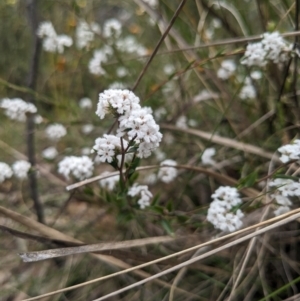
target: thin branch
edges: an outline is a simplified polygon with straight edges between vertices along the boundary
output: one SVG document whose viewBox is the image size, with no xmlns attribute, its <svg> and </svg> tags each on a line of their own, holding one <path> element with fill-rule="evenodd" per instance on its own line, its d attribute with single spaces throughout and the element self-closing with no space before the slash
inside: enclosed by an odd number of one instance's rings
<svg viewBox="0 0 300 301">
<path fill-rule="evenodd" d="M 178 16 L 180 12 L 185 4 L 187 0 L 182 0 L 176 11 L 171 20 L 163 35 L 162 35 L 153 52 L 140 74 L 135 83 L 132 89 L 133 92 L 137 87 L 139 83 L 144 75 L 149 66 L 156 54 L 158 50 L 165 38 L 168 34 Z"/>
<path fill-rule="evenodd" d="M 31 197 L 34 203 L 34 207 L 36 212 L 38 221 L 45 224 L 44 216 L 43 207 L 39 199 L 38 190 L 38 186 L 36 172 L 35 168 L 36 164 L 35 145 L 35 126 L 34 117 L 31 113 L 27 117 L 27 130 L 26 128 L 27 144 L 28 160 L 33 168 L 29 175 L 29 181 L 30 191 Z M 41 47 L 41 43 L 36 35 L 37 25 L 38 27 L 37 18 L 37 4 L 36 0 L 27 0 L 28 18 L 31 26 L 32 32 L 32 52 L 30 64 L 29 72 L 27 80 L 27 88 L 34 90 L 36 86 L 37 77 L 38 73 L 39 59 L 39 55 Z M 30 101 L 35 105 L 35 99 L 31 97 Z"/>
</svg>

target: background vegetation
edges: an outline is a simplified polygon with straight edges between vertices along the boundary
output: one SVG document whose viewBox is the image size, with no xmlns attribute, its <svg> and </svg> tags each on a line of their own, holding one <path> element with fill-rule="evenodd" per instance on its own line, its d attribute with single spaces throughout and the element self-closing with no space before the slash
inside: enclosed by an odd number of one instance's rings
<svg viewBox="0 0 300 301">
<path fill-rule="evenodd" d="M 101 120 L 95 114 L 99 93 L 110 87 L 133 88 L 140 74 L 179 6 L 181 1 L 160 0 L 156 9 L 138 0 L 131 1 L 97 0 L 52 0 L 36 2 L 38 21 L 51 21 L 57 32 L 73 37 L 74 44 L 62 53 L 50 53 L 40 49 L 39 62 L 35 87 L 28 85 L 34 43 L 28 10 L 33 1 L 1 0 L 0 5 L 0 97 L 17 98 L 35 102 L 44 121 L 34 127 L 37 170 L 38 193 L 44 215 L 44 226 L 37 223 L 37 213 L 30 191 L 31 179 L 21 181 L 13 178 L 0 184 L 0 300 L 22 300 L 81 283 L 166 256 L 224 235 L 205 219 L 213 192 L 221 185 L 237 186 L 243 198 L 244 227 L 251 226 L 274 217 L 272 203 L 265 193 L 266 180 L 278 175 L 297 173 L 298 163 L 281 164 L 275 150 L 298 137 L 299 128 L 298 71 L 298 56 L 281 65 L 269 64 L 263 68 L 250 67 L 240 64 L 247 42 L 266 32 L 278 31 L 284 35 L 298 30 L 298 0 L 278 0 L 262 1 L 230 0 L 226 1 L 188 0 L 185 4 L 135 90 L 143 105 L 151 107 L 164 136 L 158 153 L 140 161 L 140 166 L 157 165 L 165 158 L 176 160 L 178 164 L 188 166 L 180 168 L 178 177 L 171 183 L 154 182 L 147 185 L 154 196 L 151 206 L 144 210 L 120 202 L 118 187 L 113 192 L 102 188 L 97 181 L 68 192 L 65 187 L 77 180 L 67 181 L 57 173 L 57 163 L 68 155 L 81 155 L 83 147 L 91 149 L 95 139 L 106 133 L 113 123 L 113 118 Z M 299 300 L 299 222 L 293 221 L 250 240 L 228 247 L 213 255 L 142 285 L 111 297 L 110 300 Z M 241 233 L 138 270 L 47 297 L 42 300 L 93 300 L 134 283 L 236 240 L 245 234 Z M 18 253 L 70 246 L 81 242 L 85 244 L 131 240 L 169 235 L 172 240 L 158 243 L 76 255 L 31 263 L 22 262 Z M 96 22 L 102 26 L 109 18 L 116 18 L 123 24 L 121 37 L 134 36 L 137 42 L 146 48 L 146 55 L 122 51 L 116 47 L 117 40 L 111 41 L 99 34 L 87 49 L 79 50 L 76 46 L 76 27 L 79 21 Z M 25 124 L 10 120 L 0 111 L 0 161 L 10 164 L 28 155 L 28 129 Z M 57 143 L 58 157 L 52 161 L 43 159 L 42 150 L 52 145 L 46 138 L 45 127 L 53 122 L 62 123 L 67 129 L 68 134 Z M 103 66 L 107 74 L 99 76 L 90 73 L 88 66 L 94 50 L 108 44 L 113 46 L 113 54 Z M 257 96 L 241 100 L 240 93 L 252 71 L 261 71 L 261 78 L 251 80 Z M 216 76 L 223 61 L 229 59 L 234 62 L 236 69 L 225 81 Z M 211 166 L 202 165 L 202 154 L 209 146 L 216 148 L 215 163 Z M 84 97 L 92 98 L 93 110 L 81 110 L 79 100 Z M 153 170 L 136 173 L 138 183 L 148 183 Z M 108 164 L 96 165 L 94 175 L 113 170 Z M 96 128 L 89 134 L 82 134 L 84 124 L 93 124 Z M 121 79 L 117 73 L 118 67 L 125 67 L 129 72 Z M 296 34 L 285 39 L 298 47 L 298 39 Z M 298 207 L 299 201 L 296 197 L 293 210 Z M 184 121 L 185 126 L 180 126 L 179 118 Z"/>
</svg>

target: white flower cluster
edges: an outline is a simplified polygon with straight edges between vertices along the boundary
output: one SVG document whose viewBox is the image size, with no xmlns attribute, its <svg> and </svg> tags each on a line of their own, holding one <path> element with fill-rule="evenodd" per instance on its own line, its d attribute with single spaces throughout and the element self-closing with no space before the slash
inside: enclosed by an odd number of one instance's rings
<svg viewBox="0 0 300 301">
<path fill-rule="evenodd" d="M 287 43 L 277 31 L 272 33 L 264 33 L 262 37 L 262 41 L 260 42 L 249 44 L 246 49 L 245 54 L 241 62 L 243 64 L 249 66 L 253 66 L 255 65 L 260 67 L 264 67 L 268 61 L 272 61 L 277 64 L 287 61 L 292 50 L 292 44 Z"/>
<path fill-rule="evenodd" d="M 286 163 L 292 160 L 300 160 L 300 140 L 298 139 L 296 139 L 290 144 L 285 145 L 278 148 L 278 151 L 282 154 L 280 158 L 280 160 L 284 163 Z"/>
<path fill-rule="evenodd" d="M 116 185 L 119 181 L 119 175 L 114 175 L 116 176 L 111 176 L 100 180 L 99 183 L 101 187 L 106 189 L 110 191 L 112 191 L 115 187 Z M 112 173 L 110 172 L 106 171 L 102 173 L 101 172 L 100 176 L 107 176 Z"/>
<path fill-rule="evenodd" d="M 126 36 L 126 37 L 122 39 L 118 39 L 116 42 L 116 45 L 119 51 L 130 53 L 135 53 L 140 56 L 146 55 L 148 52 L 146 48 L 142 45 L 138 43 L 134 36 Z"/>
<path fill-rule="evenodd" d="M 169 159 L 162 161 L 160 165 L 161 166 L 158 173 L 158 178 L 162 181 L 166 183 L 170 183 L 172 181 L 176 178 L 178 173 L 176 168 L 172 167 L 177 165 L 176 161 Z M 166 165 L 168 166 L 165 166 Z"/>
<path fill-rule="evenodd" d="M 100 34 L 101 32 L 100 25 L 94 22 L 89 25 L 86 21 L 80 20 L 76 28 L 76 41 L 77 47 L 78 49 L 82 49 L 89 46 L 92 41 L 94 40 L 95 34 Z"/>
<path fill-rule="evenodd" d="M 4 182 L 7 179 L 12 177 L 13 173 L 13 172 L 9 165 L 3 162 L 0 162 L 0 183 Z"/>
<path fill-rule="evenodd" d="M 14 173 L 15 176 L 20 179 L 25 179 L 27 176 L 29 169 L 30 171 L 31 166 L 32 165 L 28 162 L 24 160 L 18 160 L 20 161 L 16 161 L 12 166 L 12 169 Z"/>
<path fill-rule="evenodd" d="M 55 147 L 49 147 L 45 149 L 42 152 L 42 157 L 48 160 L 53 160 L 58 154 L 58 152 Z"/>
<path fill-rule="evenodd" d="M 255 88 L 252 83 L 250 78 L 247 77 L 245 80 L 245 84 L 244 85 L 241 89 L 240 94 L 239 92 L 239 97 L 244 100 L 247 99 L 254 99 L 256 96 L 256 92 Z"/>
<path fill-rule="evenodd" d="M 234 61 L 230 60 L 224 60 L 221 64 L 221 68 L 217 70 L 217 75 L 220 79 L 225 80 L 232 76 L 234 73 L 236 69 L 236 65 Z"/>
<path fill-rule="evenodd" d="M 0 108 L 3 108 L 5 111 L 5 115 L 9 117 L 10 119 L 15 120 L 22 122 L 26 121 L 26 114 L 29 113 L 35 113 L 37 112 L 37 108 L 32 104 L 26 102 L 19 98 L 10 99 L 8 98 L 3 98 L 0 104 Z"/>
<path fill-rule="evenodd" d="M 85 98 L 81 98 L 79 102 L 79 107 L 82 109 L 88 109 L 92 108 L 92 100 L 90 98 L 84 97 Z"/>
<path fill-rule="evenodd" d="M 232 232 L 242 227 L 242 223 L 241 219 L 244 215 L 239 208 L 235 213 L 229 211 L 234 207 L 242 203 L 242 201 L 236 188 L 234 188 L 227 186 L 220 186 L 215 192 L 212 196 L 213 201 L 210 205 L 207 215 L 207 220 L 213 224 L 215 228 L 225 231 Z"/>
<path fill-rule="evenodd" d="M 81 129 L 82 133 L 87 135 L 91 133 L 94 129 L 94 125 L 92 124 L 86 124 L 82 126 Z"/>
<path fill-rule="evenodd" d="M 289 197 L 299 197 L 300 195 L 300 183 L 296 182 L 291 179 L 285 179 L 277 178 L 270 182 L 268 186 L 274 187 L 278 188 L 277 189 L 275 193 L 271 195 L 271 198 L 275 200 L 278 206 L 277 210 L 274 211 L 274 214 L 277 216 L 287 212 L 290 211 L 290 207 L 292 203 L 289 199 Z"/>
<path fill-rule="evenodd" d="M 129 189 L 127 194 L 132 197 L 138 196 L 139 194 L 140 198 L 138 201 L 138 203 L 140 207 L 140 209 L 144 209 L 148 206 L 150 206 L 150 200 L 153 196 L 151 192 L 149 191 L 148 186 L 144 185 L 139 185 L 136 183 Z"/>
<path fill-rule="evenodd" d="M 91 74 L 100 75 L 105 75 L 106 73 L 107 72 L 103 69 L 102 64 L 103 63 L 107 62 L 108 60 L 109 55 L 112 55 L 113 51 L 111 47 L 106 45 L 102 49 L 96 50 L 94 51 L 93 58 L 90 60 L 89 65 L 89 70 Z"/>
<path fill-rule="evenodd" d="M 107 20 L 106 20 L 103 26 L 103 35 L 105 38 L 109 38 L 112 37 L 117 38 L 121 35 L 122 31 L 122 25 L 119 20 L 115 19 L 109 19 Z"/>
<path fill-rule="evenodd" d="M 104 135 L 104 138 L 98 138 L 94 147 L 95 151 L 97 151 L 98 155 L 107 157 L 103 162 L 108 159 L 110 163 L 115 154 L 112 150 L 115 148 L 120 151 L 121 143 L 120 137 L 128 136 L 129 140 L 134 141 L 137 147 L 137 156 L 141 158 L 149 157 L 154 150 L 158 147 L 163 135 L 159 131 L 159 127 L 156 123 L 151 113 L 149 108 L 142 108 L 139 103 L 140 101 L 138 97 L 132 92 L 128 90 L 110 89 L 100 93 L 96 114 L 102 119 L 109 113 L 118 118 L 119 127 L 117 131 L 117 136 L 109 135 Z M 124 138 L 123 141 L 123 148 L 126 149 L 128 144 Z M 110 144 L 115 146 L 107 148 L 107 138 Z"/>
<path fill-rule="evenodd" d="M 41 23 L 37 31 L 37 35 L 39 38 L 43 38 L 43 47 L 45 51 L 50 52 L 54 52 L 63 53 L 64 49 L 64 47 L 68 47 L 72 46 L 73 42 L 72 38 L 66 35 L 57 35 L 57 34 L 51 22 L 47 21 Z"/>
<path fill-rule="evenodd" d="M 66 135 L 67 132 L 65 127 L 61 124 L 56 124 L 58 123 L 50 125 L 46 128 L 46 134 L 48 138 L 52 140 L 57 141 L 61 138 Z"/>
<path fill-rule="evenodd" d="M 143 1 L 153 8 L 156 8 L 158 5 L 158 0 L 143 0 Z"/>
<path fill-rule="evenodd" d="M 208 148 L 206 149 L 205 149 L 201 157 L 202 164 L 205 165 L 213 165 L 217 162 L 211 158 L 216 154 L 216 152 L 215 148 Z"/>
<path fill-rule="evenodd" d="M 84 179 L 92 176 L 94 167 L 92 161 L 89 157 L 85 156 L 80 157 L 72 156 L 68 156 L 58 163 L 58 172 L 63 175 L 66 179 L 70 179 L 71 175 L 75 177 L 77 179 L 82 180 Z"/>
<path fill-rule="evenodd" d="M 110 163 L 113 161 L 114 157 L 120 153 L 121 153 L 122 149 L 121 139 L 117 136 L 104 134 L 103 138 L 97 138 L 95 141 L 95 145 L 93 146 L 93 150 L 97 152 L 98 157 L 97 159 L 101 162 L 106 162 Z M 128 146 L 128 142 L 124 139 L 122 139 L 123 147 L 125 150 Z"/>
</svg>

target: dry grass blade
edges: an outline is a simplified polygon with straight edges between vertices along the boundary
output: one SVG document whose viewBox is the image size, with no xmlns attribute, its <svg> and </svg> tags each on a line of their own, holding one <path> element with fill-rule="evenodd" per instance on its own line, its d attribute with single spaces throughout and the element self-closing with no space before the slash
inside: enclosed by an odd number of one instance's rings
<svg viewBox="0 0 300 301">
<path fill-rule="evenodd" d="M 291 216 L 293 216 L 299 213 L 300 215 L 300 209 L 297 209 L 282 215 L 251 226 L 246 228 L 224 236 L 195 246 L 181 251 L 152 261 L 114 273 L 103 277 L 98 278 L 79 284 L 45 294 L 24 300 L 24 301 L 28 301 L 39 300 L 39 299 L 75 289 L 84 286 L 115 277 L 119 275 L 125 274 L 151 265 L 161 262 L 165 260 L 179 256 L 189 252 L 197 250 L 200 248 L 217 243 L 230 238 L 243 234 L 247 232 L 269 224 L 275 223 Z M 175 288 L 178 290 L 180 288 Z"/>
<path fill-rule="evenodd" d="M 238 181 L 237 180 L 225 175 L 216 172 L 211 169 L 206 168 L 187 165 L 177 165 L 175 166 L 170 166 L 170 167 L 182 169 L 191 170 L 205 174 L 214 178 L 222 183 L 226 185 L 237 185 Z M 90 183 L 114 176 L 119 174 L 119 172 L 111 172 L 110 174 L 103 176 L 102 175 L 90 178 L 74 184 L 68 186 L 65 188 L 69 191 L 80 187 Z M 243 193 L 247 196 L 250 197 L 256 197 L 261 193 L 257 190 L 252 188 L 244 188 L 240 191 Z M 157 165 L 154 165 L 150 166 L 145 166 L 139 167 L 135 170 L 139 171 L 151 169 L 157 169 L 161 167 L 162 166 Z M 163 165 L 166 166 L 168 165 Z"/>
<path fill-rule="evenodd" d="M 105 243 L 93 244 L 88 245 L 53 249 L 41 251 L 21 253 L 18 253 L 24 262 L 34 262 L 47 259 L 65 256 L 76 254 L 98 252 L 96 251 L 113 250 L 128 248 L 143 246 L 150 244 L 155 244 L 167 242 L 174 240 L 174 238 L 167 236 L 163 236 L 161 237 L 155 237 L 142 239 L 138 239 L 118 242 L 109 242 Z"/>
<path fill-rule="evenodd" d="M 105 300 L 111 297 L 115 296 L 128 290 L 139 286 L 150 281 L 170 273 L 177 270 L 185 267 L 200 260 L 215 254 L 221 251 L 241 243 L 251 238 L 259 235 L 288 223 L 300 217 L 300 213 L 297 213 L 282 220 L 264 228 L 244 236 L 222 246 L 214 249 L 201 255 L 191 259 L 184 262 L 157 274 L 128 286 L 97 299 L 92 300 L 95 301 L 100 301 Z"/>
<path fill-rule="evenodd" d="M 250 144 L 239 142 L 235 140 L 228 138 L 222 137 L 218 135 L 211 133 L 193 129 L 185 129 L 179 128 L 175 126 L 165 124 L 161 126 L 161 128 L 170 130 L 174 130 L 179 131 L 197 136 L 210 141 L 214 143 L 233 148 L 249 153 L 253 154 L 269 159 L 274 159 L 274 155 L 273 153 L 267 152 L 263 149 L 256 146 L 254 146 Z M 275 161 L 281 162 L 278 156 L 275 156 Z"/>
</svg>

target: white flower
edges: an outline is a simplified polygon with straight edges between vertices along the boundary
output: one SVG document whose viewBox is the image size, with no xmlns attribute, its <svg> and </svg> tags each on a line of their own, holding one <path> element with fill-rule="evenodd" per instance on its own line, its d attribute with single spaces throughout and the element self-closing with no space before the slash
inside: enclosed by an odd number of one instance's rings
<svg viewBox="0 0 300 301">
<path fill-rule="evenodd" d="M 127 36 L 123 39 L 119 39 L 116 41 L 116 45 L 119 51 L 121 51 L 131 53 L 135 53 L 141 56 L 146 55 L 148 51 L 147 50 L 145 47 L 138 43 L 134 36 Z"/>
<path fill-rule="evenodd" d="M 244 64 L 248 66 L 253 66 L 255 65 L 260 67 L 264 67 L 267 63 L 266 58 L 265 60 L 266 55 L 266 51 L 264 48 L 262 43 L 260 42 L 256 43 L 248 44 L 248 45 L 245 52 L 244 57 L 241 62 L 241 64 Z"/>
<path fill-rule="evenodd" d="M 294 140 L 292 144 L 288 144 L 278 148 L 278 151 L 282 154 L 280 158 L 280 160 L 284 163 L 286 163 L 292 160 L 300 160 L 300 140 L 296 139 L 297 140 Z"/>
<path fill-rule="evenodd" d="M 176 126 L 180 128 L 184 129 L 188 128 L 187 121 L 187 120 L 186 116 L 183 115 L 179 117 L 176 122 Z"/>
<path fill-rule="evenodd" d="M 4 182 L 6 178 L 7 179 L 10 178 L 13 174 L 13 172 L 9 165 L 3 162 L 0 162 L 0 183 Z"/>
<path fill-rule="evenodd" d="M 139 195 L 140 196 L 140 200 L 139 198 L 138 203 L 140 207 L 140 209 L 144 209 L 148 206 L 150 206 L 150 200 L 153 196 L 151 192 L 149 191 L 148 186 L 144 185 L 138 185 L 136 182 L 128 191 L 127 195 L 134 197 Z"/>
<path fill-rule="evenodd" d="M 69 179 L 71 175 L 73 176 L 77 179 L 82 180 L 91 176 L 92 176 L 94 167 L 93 168 L 93 163 L 91 159 L 90 158 L 86 156 L 78 157 L 72 156 L 68 156 L 63 159 L 63 160 L 59 162 L 58 167 L 58 172 L 62 174 L 67 179 Z"/>
<path fill-rule="evenodd" d="M 3 98 L 0 104 L 0 108 L 3 108 L 5 111 L 5 115 L 9 117 L 10 119 L 15 120 L 22 122 L 26 121 L 26 114 L 28 113 L 32 113 L 32 114 L 37 112 L 37 108 L 32 104 L 26 102 L 19 98 L 10 99 L 8 98 Z"/>
<path fill-rule="evenodd" d="M 235 213 L 229 211 L 233 208 L 233 207 L 241 203 L 237 189 L 227 186 L 220 186 L 215 192 L 212 196 L 213 200 L 208 210 L 207 216 L 207 220 L 214 225 L 214 227 L 223 231 L 232 232 L 242 227 L 242 223 L 241 219 L 244 215 L 239 208 Z"/>
<path fill-rule="evenodd" d="M 276 203 L 283 206 L 291 206 L 292 204 L 292 202 L 286 197 L 279 194 L 275 194 L 277 195 L 271 195 L 271 198 L 275 199 Z"/>
<path fill-rule="evenodd" d="M 216 161 L 211 158 L 215 155 L 216 151 L 215 148 L 208 148 L 206 149 L 205 149 L 201 157 L 202 164 L 207 165 L 214 165 Z"/>
<path fill-rule="evenodd" d="M 281 195 L 285 197 L 294 196 L 300 196 L 300 183 L 298 182 L 296 182 L 290 179 L 285 179 L 277 178 L 270 182 L 269 184 L 271 187 L 273 186 L 277 187 L 277 189 Z"/>
<path fill-rule="evenodd" d="M 121 82 L 113 82 L 113 83 L 109 85 L 109 89 L 124 89 L 125 87 L 125 85 Z"/>
<path fill-rule="evenodd" d="M 233 75 L 236 69 L 236 64 L 231 60 L 225 60 L 221 63 L 221 67 L 217 72 L 217 76 L 222 79 L 225 80 L 229 78 L 229 77 Z"/>
<path fill-rule="evenodd" d="M 78 49 L 82 49 L 89 46 L 90 44 L 94 39 L 95 33 L 100 34 L 101 30 L 99 24 L 95 23 L 91 23 L 91 25 L 84 21 L 80 21 L 77 26 L 76 29 L 76 41 L 77 47 Z"/>
<path fill-rule="evenodd" d="M 58 153 L 55 147 L 49 147 L 45 149 L 42 152 L 43 159 L 44 158 L 48 160 L 53 160 L 58 154 Z"/>
<path fill-rule="evenodd" d="M 176 161 L 169 159 L 162 161 L 160 165 L 161 166 L 158 173 L 158 178 L 162 180 L 163 182 L 168 183 L 172 181 L 177 177 L 177 173 L 178 173 L 176 168 L 172 167 L 177 165 Z M 170 165 L 168 166 L 162 167 L 165 165 Z"/>
<path fill-rule="evenodd" d="M 163 107 L 161 107 L 159 108 L 154 111 L 154 115 L 156 119 L 157 120 L 161 120 L 164 115 L 166 115 L 167 112 L 165 108 Z"/>
<path fill-rule="evenodd" d="M 278 209 L 274 211 L 275 216 L 278 216 L 288 212 L 291 210 L 290 207 L 286 206 L 280 206 L 277 208 Z"/>
<path fill-rule="evenodd" d="M 153 8 L 155 8 L 153 9 L 157 8 L 158 4 L 158 0 L 143 0 L 143 1 Z"/>
<path fill-rule="evenodd" d="M 126 76 L 126 74 L 127 76 L 129 72 L 128 71 L 125 67 L 119 67 L 116 69 L 116 73 L 118 77 L 122 78 Z"/>
<path fill-rule="evenodd" d="M 91 151 L 92 150 L 88 147 L 85 147 L 81 149 L 81 154 L 86 156 L 90 155 Z"/>
<path fill-rule="evenodd" d="M 58 123 L 50 125 L 46 128 L 46 134 L 49 139 L 56 141 L 58 140 L 67 134 L 66 128 L 61 124 L 56 124 Z"/>
<path fill-rule="evenodd" d="M 115 187 L 116 185 L 119 181 L 119 175 L 115 175 L 115 176 L 108 177 L 100 180 L 99 183 L 102 188 L 106 188 L 107 190 L 112 191 Z M 106 171 L 102 173 L 101 172 L 100 176 L 107 176 L 112 173 Z"/>
<path fill-rule="evenodd" d="M 168 75 L 170 75 L 174 73 L 175 72 L 175 68 L 174 65 L 170 64 L 168 64 L 164 66 L 163 69 L 164 73 Z"/>
<path fill-rule="evenodd" d="M 20 161 L 16 161 L 12 166 L 12 169 L 14 173 L 15 176 L 20 179 L 25 179 L 27 176 L 29 169 L 30 171 L 31 166 L 32 165 L 28 162 L 24 160 L 18 160 Z"/>
<path fill-rule="evenodd" d="M 92 100 L 89 98 L 85 97 L 81 99 L 80 99 L 79 103 L 79 107 L 83 109 L 88 109 L 92 108 Z"/>
<path fill-rule="evenodd" d="M 95 146 L 94 144 L 93 149 L 97 154 L 98 156 L 97 160 L 101 162 L 106 162 L 111 163 L 113 160 L 114 156 L 120 153 L 122 148 L 121 142 L 121 138 L 118 137 L 113 135 L 108 135 L 104 134 L 103 138 L 97 138 L 95 141 Z M 128 143 L 124 138 L 123 141 L 123 145 L 124 149 L 126 149 L 128 145 Z"/>
<path fill-rule="evenodd" d="M 37 35 L 39 38 L 48 37 L 56 37 L 56 33 L 54 28 L 51 22 L 47 21 L 40 23 L 37 31 Z"/>
<path fill-rule="evenodd" d="M 244 86 L 242 88 L 239 94 L 239 97 L 242 99 L 254 99 L 256 96 L 256 90 L 254 86 L 251 83 L 247 82 L 246 82 Z"/>
<path fill-rule="evenodd" d="M 94 129 L 94 125 L 92 124 L 85 124 L 87 125 L 83 125 L 81 129 L 82 133 L 88 135 L 86 134 L 90 134 Z"/>
<path fill-rule="evenodd" d="M 251 78 L 255 80 L 258 80 L 262 78 L 262 73 L 259 71 L 252 71 L 250 75 Z"/>
<path fill-rule="evenodd" d="M 140 108 L 139 102 L 140 102 L 139 98 L 132 92 L 128 90 L 110 89 L 103 92 L 99 94 L 99 100 L 96 113 L 102 120 L 107 113 L 118 114 L 123 114 L 128 113 L 132 110 L 136 108 Z"/>
<path fill-rule="evenodd" d="M 246 51 L 241 63 L 250 66 L 258 65 L 256 66 L 262 67 L 267 64 L 268 60 L 272 61 L 277 64 L 288 60 L 290 54 L 292 50 L 293 45 L 286 42 L 278 32 L 271 33 L 264 33 L 262 37 L 262 41 L 257 43 L 248 44 Z"/>
<path fill-rule="evenodd" d="M 229 210 L 233 207 L 240 204 L 242 201 L 239 196 L 239 194 L 236 188 L 227 186 L 220 186 L 214 193 L 211 197 L 215 200 L 222 202 L 223 206 Z"/>
<path fill-rule="evenodd" d="M 35 114 L 34 119 L 35 124 L 41 124 L 43 121 L 43 117 L 40 115 L 36 115 Z"/>
<path fill-rule="evenodd" d="M 105 38 L 109 38 L 112 37 L 117 38 L 121 35 L 122 31 L 122 24 L 116 19 L 110 19 L 106 21 L 105 22 L 103 26 L 103 35 Z"/>
<path fill-rule="evenodd" d="M 37 33 L 38 37 L 43 38 L 43 47 L 45 51 L 63 53 L 64 49 L 64 47 L 68 47 L 72 46 L 73 42 L 72 38 L 66 35 L 57 35 L 57 34 L 51 22 L 42 22 L 39 26 Z"/>
<path fill-rule="evenodd" d="M 97 75 L 105 75 L 106 73 L 102 66 L 102 63 L 104 63 L 108 61 L 108 58 L 111 54 L 112 56 L 113 51 L 111 47 L 106 45 L 102 49 L 96 50 L 94 51 L 93 58 L 90 60 L 89 65 L 89 69 L 90 73 Z"/>
</svg>

